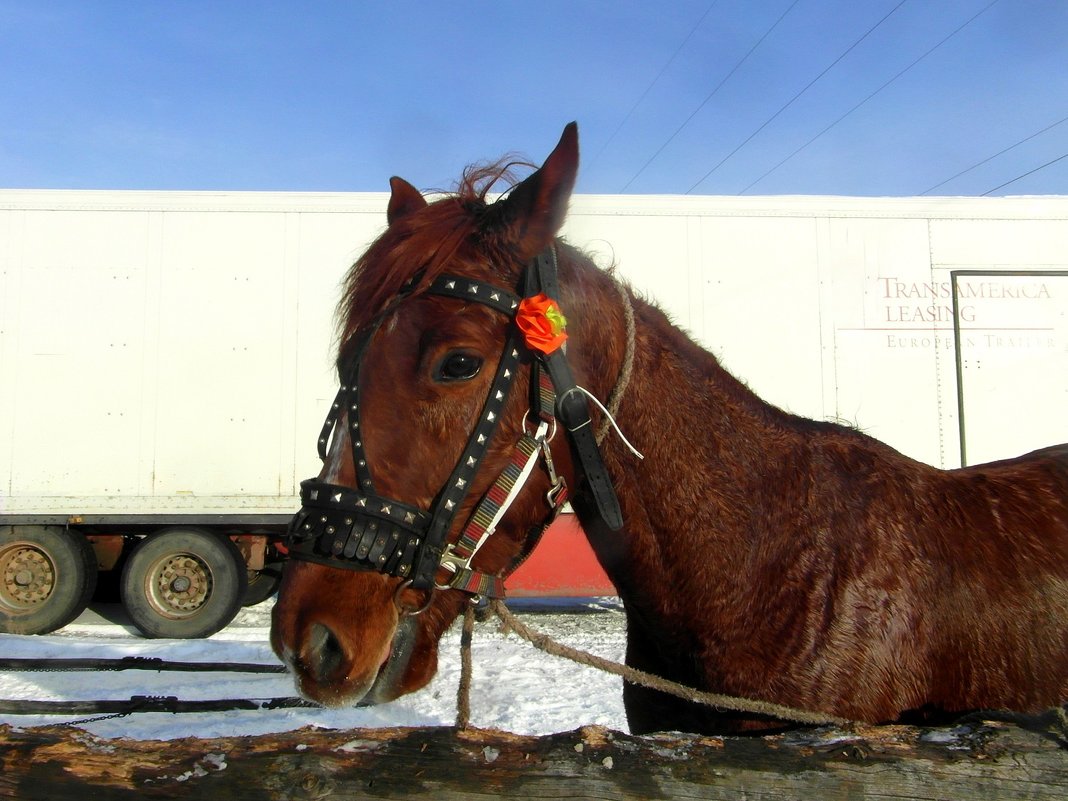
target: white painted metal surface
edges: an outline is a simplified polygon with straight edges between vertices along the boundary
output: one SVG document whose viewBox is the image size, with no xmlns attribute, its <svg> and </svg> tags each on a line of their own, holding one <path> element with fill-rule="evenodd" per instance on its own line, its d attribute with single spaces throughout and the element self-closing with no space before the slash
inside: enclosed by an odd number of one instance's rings
<svg viewBox="0 0 1068 801">
<path fill-rule="evenodd" d="M 333 391 L 332 318 L 339 282 L 352 261 L 384 226 L 385 194 L 180 193 L 0 191 L 0 514 L 286 514 L 296 508 L 298 481 L 318 471 L 313 442 Z M 960 465 L 957 366 L 951 284 L 958 283 L 964 420 L 968 462 L 1011 456 L 1036 446 L 1068 440 L 1068 276 L 1068 198 L 969 199 L 713 198 L 579 196 L 564 233 L 657 302 L 768 401 L 803 415 L 849 422 L 920 460 L 947 467 Z"/>
<path fill-rule="evenodd" d="M 797 414 L 852 424 L 917 459 L 945 468 L 961 465 L 951 274 L 955 271 L 1029 271 L 1036 275 L 1019 279 L 995 275 L 960 278 L 966 289 L 977 287 L 960 305 L 964 349 L 978 341 L 999 364 L 998 378 L 977 383 L 965 369 L 965 433 L 972 444 L 967 461 L 1012 457 L 1038 446 L 1068 441 L 1068 332 L 1068 282 L 1056 273 L 1068 270 L 1068 197 L 1014 198 L 698 198 L 625 196 L 576 198 L 566 230 L 574 241 L 600 253 L 602 264 L 618 263 L 619 273 L 660 301 L 675 319 L 763 398 Z M 1032 289 L 1019 291 L 1020 280 Z"/>
</svg>

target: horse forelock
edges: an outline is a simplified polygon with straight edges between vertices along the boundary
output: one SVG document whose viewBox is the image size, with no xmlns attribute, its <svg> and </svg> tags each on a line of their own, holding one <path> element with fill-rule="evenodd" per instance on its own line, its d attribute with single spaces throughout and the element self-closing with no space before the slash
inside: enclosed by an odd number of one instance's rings
<svg viewBox="0 0 1068 801">
<path fill-rule="evenodd" d="M 518 183 L 514 168 L 534 166 L 505 157 L 497 162 L 467 167 L 456 190 L 430 203 L 427 207 L 396 221 L 376 239 L 354 264 L 345 279 L 337 314 L 339 322 L 339 362 L 344 359 L 355 334 L 365 328 L 403 294 L 408 297 L 423 293 L 436 277 L 445 272 L 463 272 L 463 264 L 472 262 L 477 256 L 501 267 L 510 259 L 498 204 L 488 201 L 489 192 L 503 183 L 506 191 Z M 503 268 L 497 278 L 504 280 L 510 276 Z"/>
</svg>

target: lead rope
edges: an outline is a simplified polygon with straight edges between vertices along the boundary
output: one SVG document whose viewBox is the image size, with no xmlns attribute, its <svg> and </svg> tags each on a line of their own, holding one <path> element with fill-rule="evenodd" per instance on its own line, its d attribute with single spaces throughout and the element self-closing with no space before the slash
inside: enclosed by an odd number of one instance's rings
<svg viewBox="0 0 1068 801">
<path fill-rule="evenodd" d="M 719 709 L 758 715 L 805 725 L 826 725 L 847 726 L 855 721 L 822 713 L 817 713 L 768 702 L 747 699 L 707 692 L 668 680 L 560 643 L 546 635 L 532 630 L 519 620 L 499 601 L 492 601 L 490 609 L 501 621 L 505 631 L 511 631 L 543 652 L 577 662 L 623 678 L 627 682 L 669 694 L 690 701 Z"/>
<path fill-rule="evenodd" d="M 773 703 L 730 696 L 699 690 L 563 644 L 529 628 L 512 614 L 501 599 L 494 599 L 489 608 L 501 621 L 503 632 L 511 631 L 541 651 L 621 677 L 627 682 L 718 709 L 756 715 L 804 725 L 826 725 L 847 726 L 854 722 L 847 719 Z M 608 433 L 632 374 L 635 342 L 635 329 L 633 309 L 626 291 L 621 283 L 614 282 L 623 300 L 627 339 L 625 361 L 617 384 L 610 396 L 606 415 L 596 434 L 597 443 L 601 442 Z M 465 609 L 461 637 L 461 673 L 457 696 L 457 710 L 456 727 L 466 729 L 470 723 L 470 690 L 472 678 L 471 646 L 475 619 L 475 604 L 469 602 Z"/>
<path fill-rule="evenodd" d="M 635 348 L 635 321 L 633 307 L 628 292 L 620 281 L 612 281 L 622 301 L 626 335 L 625 359 L 618 379 L 609 397 L 607 410 L 598 402 L 605 414 L 594 436 L 599 446 L 613 425 L 624 395 L 632 377 Z M 471 648 L 475 615 L 475 604 L 472 600 L 465 608 L 460 646 L 461 656 L 461 670 L 457 694 L 457 706 L 456 727 L 465 730 L 470 724 L 470 691 L 473 671 Z M 495 601 L 505 613 L 510 614 L 502 601 Z"/>
<path fill-rule="evenodd" d="M 804 725 L 832 725 L 841 727 L 853 725 L 855 721 L 823 713 L 813 712 L 778 704 L 702 691 L 563 644 L 542 633 L 535 631 L 515 617 L 502 601 L 496 599 L 490 603 L 490 611 L 501 620 L 503 633 L 512 632 L 538 649 L 550 655 L 566 659 L 621 677 L 624 681 L 717 709 L 749 714 Z M 461 639 L 461 676 L 458 690 L 456 727 L 465 730 L 470 724 L 470 691 L 472 675 L 471 643 L 475 618 L 475 606 L 469 603 L 465 609 Z"/>
<path fill-rule="evenodd" d="M 461 637 L 461 674 L 457 696 L 457 709 L 456 726 L 459 730 L 468 728 L 470 720 L 470 691 L 472 676 L 472 662 L 471 647 L 475 618 L 475 607 L 473 603 L 468 603 L 465 608 Z"/>
<path fill-rule="evenodd" d="M 635 346 L 635 321 L 633 308 L 627 290 L 620 281 L 612 280 L 622 300 L 626 334 L 626 346 L 624 363 L 615 387 L 609 396 L 605 419 L 601 421 L 595 436 L 596 442 L 600 445 L 614 422 L 614 418 L 617 414 L 624 394 L 630 382 L 633 370 Z"/>
<path fill-rule="evenodd" d="M 771 703 L 734 697 L 701 691 L 559 643 L 543 633 L 535 632 L 516 618 L 501 600 L 494 600 L 490 609 L 500 620 L 505 631 L 510 630 L 545 653 L 567 659 L 622 677 L 625 681 L 672 695 L 686 700 L 720 709 L 765 716 L 796 723 L 814 725 L 848 725 L 850 720 Z M 624 443 L 634 452 L 634 449 L 615 425 L 614 420 L 632 375 L 635 345 L 635 321 L 633 307 L 626 289 L 620 281 L 613 281 L 622 300 L 626 333 L 626 348 L 624 364 L 617 383 L 610 396 L 605 415 L 596 432 L 596 441 L 600 444 L 614 426 Z"/>
<path fill-rule="evenodd" d="M 620 281 L 612 280 L 621 300 L 624 316 L 626 344 L 624 362 L 615 386 L 609 396 L 607 408 L 596 402 L 605 414 L 595 434 L 595 440 L 599 446 L 614 425 L 614 420 L 630 382 L 633 371 L 636 333 L 634 311 L 628 291 Z M 470 691 L 473 671 L 471 648 L 475 615 L 475 602 L 470 602 L 465 608 L 460 647 L 461 653 L 461 671 L 457 695 L 457 709 L 456 726 L 461 729 L 468 728 L 470 720 Z M 494 608 L 510 614 L 502 601 L 496 601 Z"/>
</svg>

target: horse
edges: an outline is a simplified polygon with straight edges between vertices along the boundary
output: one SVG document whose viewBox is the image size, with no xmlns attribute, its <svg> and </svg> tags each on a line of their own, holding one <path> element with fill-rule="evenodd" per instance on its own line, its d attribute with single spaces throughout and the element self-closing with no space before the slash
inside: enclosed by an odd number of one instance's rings
<svg viewBox="0 0 1068 801">
<path fill-rule="evenodd" d="M 271 644 L 305 698 L 330 706 L 383 703 L 425 686 L 436 671 L 439 637 L 475 597 L 502 595 L 502 583 L 533 545 L 566 493 L 626 612 L 626 664 L 692 687 L 871 723 L 913 720 L 988 708 L 1034 712 L 1068 701 L 1068 444 L 1007 460 L 945 471 L 914 460 L 852 427 L 794 416 L 763 401 L 648 301 L 558 236 L 578 170 L 578 127 L 572 122 L 542 166 L 491 202 L 488 188 L 511 175 L 505 162 L 467 170 L 456 192 L 430 201 L 404 179 L 391 178 L 386 229 L 351 268 L 339 306 L 338 370 L 342 387 L 320 438 L 321 474 L 302 485 L 302 506 L 289 531 L 290 554 L 273 614 Z M 717 710 L 625 682 L 624 705 L 632 733 L 673 730 L 713 734 L 764 731 L 783 723 L 761 715 Z M 644 458 L 638 458 L 619 436 L 591 437 L 610 417 Z"/>
</svg>

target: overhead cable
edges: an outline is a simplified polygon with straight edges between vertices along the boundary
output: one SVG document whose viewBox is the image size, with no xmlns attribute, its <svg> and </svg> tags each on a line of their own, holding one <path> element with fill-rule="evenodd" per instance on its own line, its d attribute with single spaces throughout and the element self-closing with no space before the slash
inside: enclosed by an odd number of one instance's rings
<svg viewBox="0 0 1068 801">
<path fill-rule="evenodd" d="M 902 7 L 909 0 L 900 0 L 899 3 L 870 28 L 829 65 L 823 70 L 743 141 L 724 157 L 687 190 L 685 194 L 690 194 L 734 155 L 746 145 L 772 122 L 785 111 L 825 75 L 865 40 L 888 19 Z"/>
<path fill-rule="evenodd" d="M 711 91 L 683 122 L 652 155 L 619 191 L 624 192 L 645 170 L 690 122 L 697 114 L 716 94 L 749 58 L 753 53 L 777 27 L 792 9 L 797 5 L 800 0 L 794 0 L 790 5 Z"/>
<path fill-rule="evenodd" d="M 982 160 L 929 188 L 920 194 L 925 195 L 967 173 L 989 162 L 1050 130 L 1055 127 L 1068 121 L 1068 116 L 1059 120 Z"/>
<path fill-rule="evenodd" d="M 900 78 L 972 23 L 1000 0 L 992 0 L 991 2 L 928 50 L 833 122 L 818 133 L 801 146 L 749 184 L 738 193 L 744 194 L 796 156 Z"/>
<path fill-rule="evenodd" d="M 662 77 L 702 24 L 719 0 L 713 0 L 705 12 L 697 21 L 684 39 L 654 78 L 649 84 L 609 137 L 602 145 L 591 161 L 590 166 L 596 163 L 608 146 L 614 139 L 649 93 Z"/>
<path fill-rule="evenodd" d="M 1005 187 L 1052 165 L 1068 157 L 1068 152 L 1058 157 L 1022 174 L 983 193 L 982 196 L 987 196 Z"/>
</svg>

